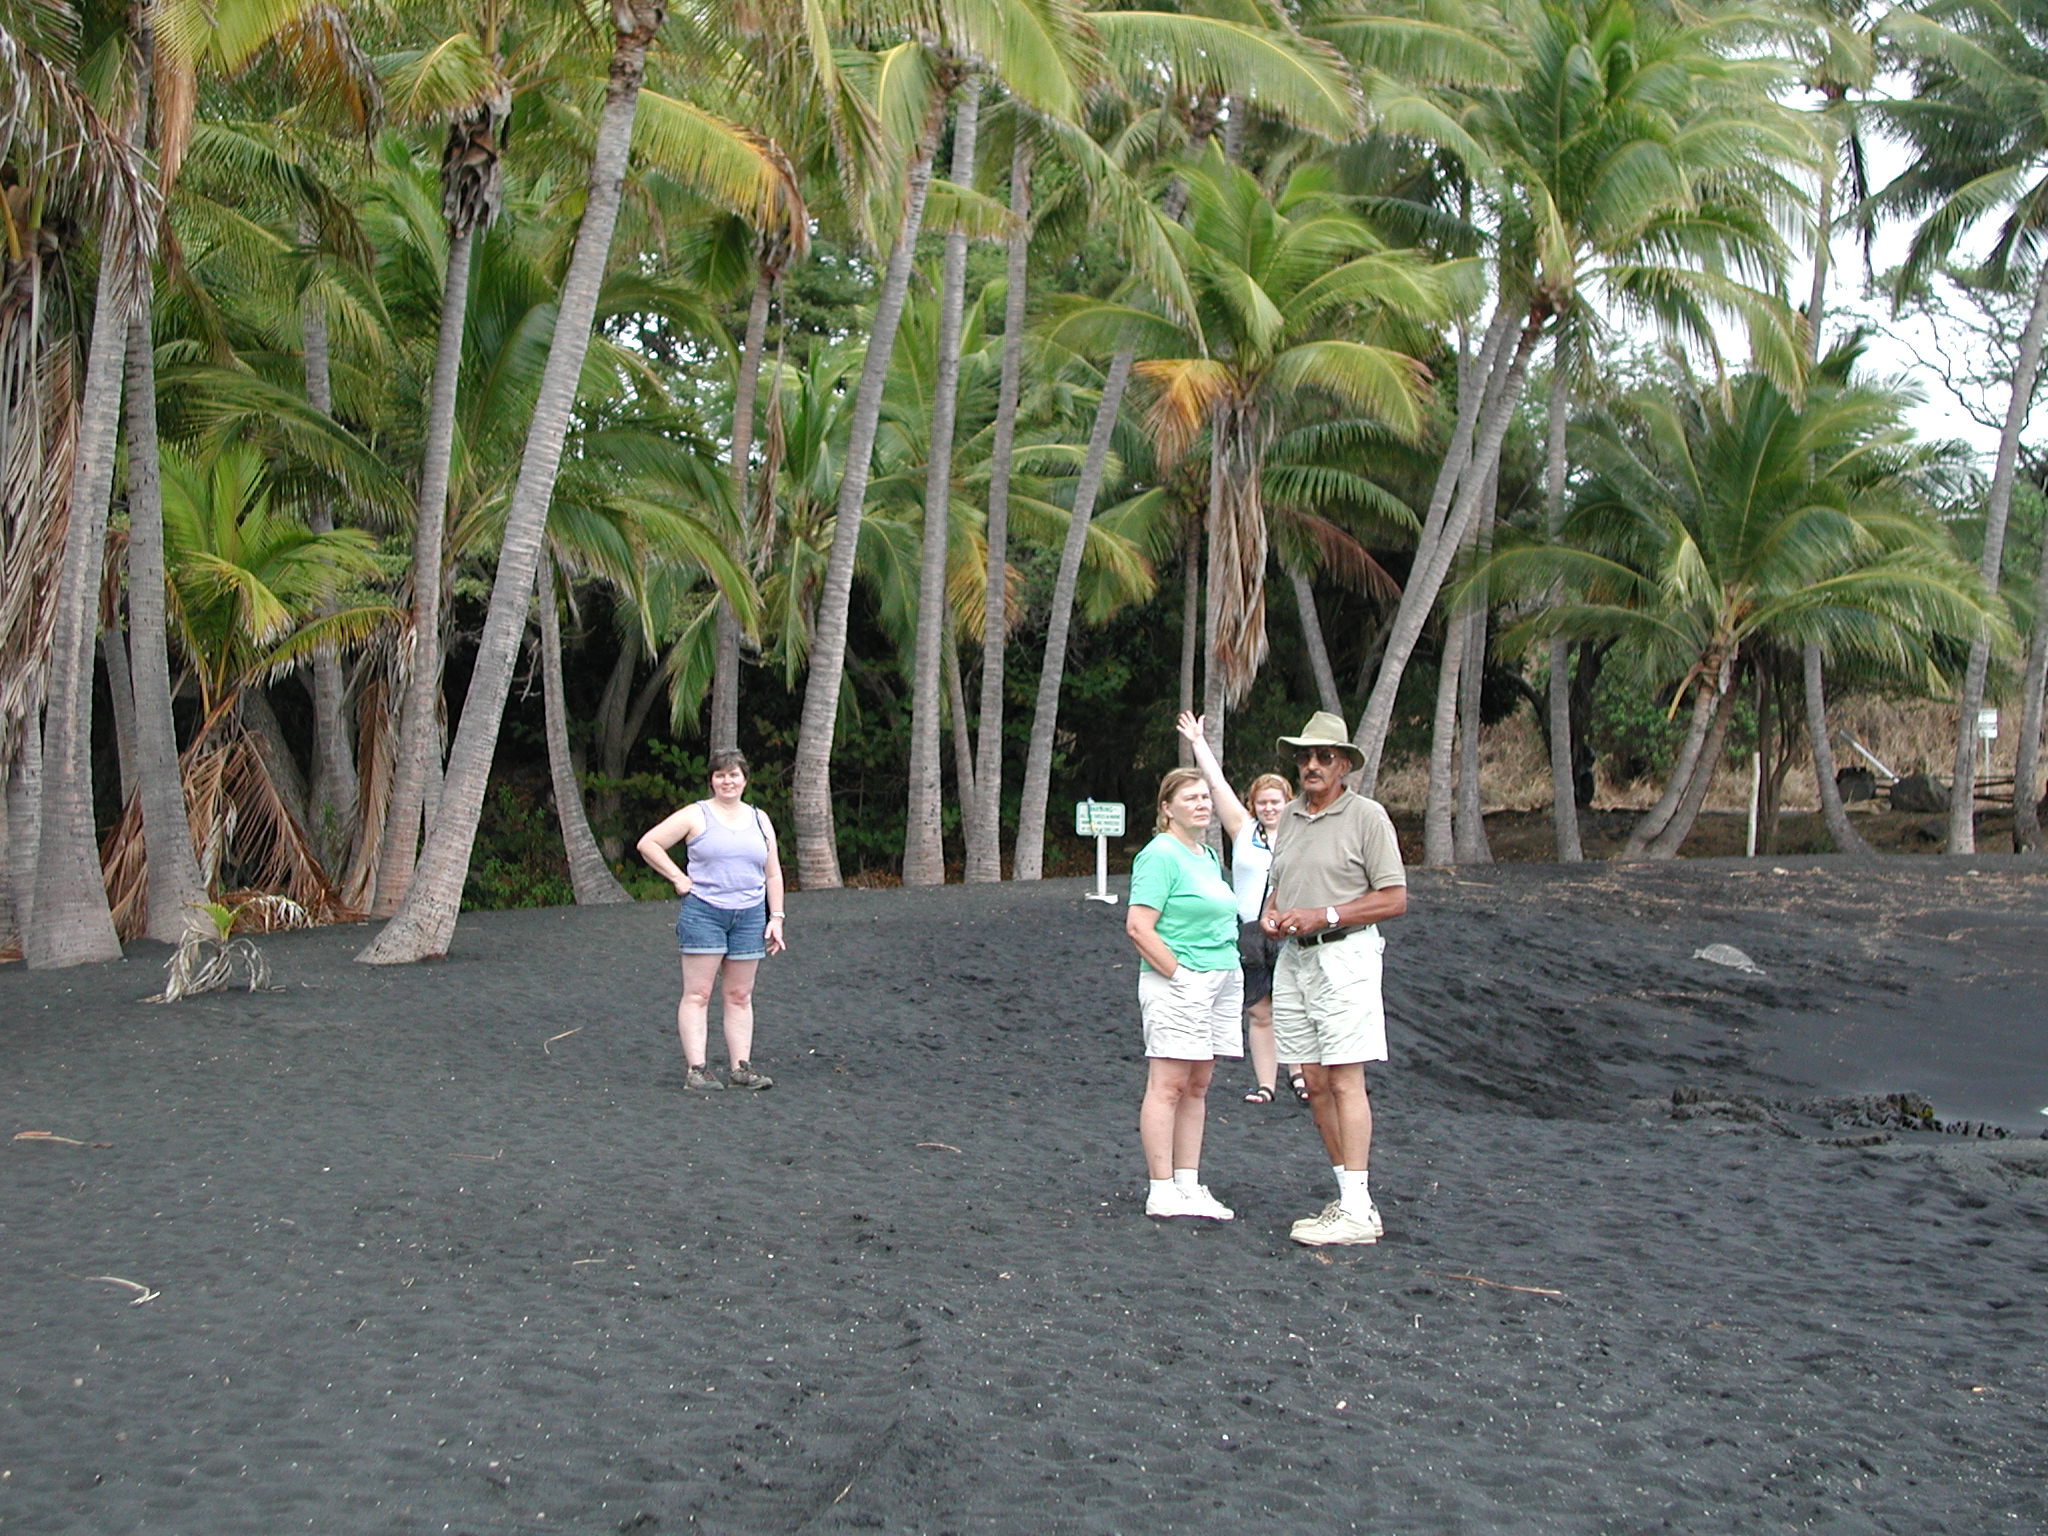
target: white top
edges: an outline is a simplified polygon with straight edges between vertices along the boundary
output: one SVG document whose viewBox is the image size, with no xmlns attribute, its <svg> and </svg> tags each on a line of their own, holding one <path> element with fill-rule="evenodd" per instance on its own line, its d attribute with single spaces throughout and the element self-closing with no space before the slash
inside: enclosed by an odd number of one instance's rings
<svg viewBox="0 0 2048 1536">
<path fill-rule="evenodd" d="M 1255 921 L 1264 909 L 1272 854 L 1264 829 L 1255 817 L 1248 814 L 1231 846 L 1231 882 L 1238 901 L 1239 922 Z"/>
</svg>

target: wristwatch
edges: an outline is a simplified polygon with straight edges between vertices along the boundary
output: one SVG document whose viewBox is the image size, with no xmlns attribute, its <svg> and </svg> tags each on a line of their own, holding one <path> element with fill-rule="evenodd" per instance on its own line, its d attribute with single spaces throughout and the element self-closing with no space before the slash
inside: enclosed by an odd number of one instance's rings
<svg viewBox="0 0 2048 1536">
<path fill-rule="evenodd" d="M 1337 908 L 1333 905 L 1325 908 L 1324 916 L 1327 926 L 1331 929 L 1335 929 L 1341 925 L 1340 915 Z"/>
</svg>

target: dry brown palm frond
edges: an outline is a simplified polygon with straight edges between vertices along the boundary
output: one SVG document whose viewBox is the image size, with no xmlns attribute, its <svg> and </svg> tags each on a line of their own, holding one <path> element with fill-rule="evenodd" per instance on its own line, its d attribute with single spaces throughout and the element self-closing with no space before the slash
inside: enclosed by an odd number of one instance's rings
<svg viewBox="0 0 2048 1536">
<path fill-rule="evenodd" d="M 269 961 L 251 939 L 233 937 L 238 928 L 253 927 L 262 932 L 275 931 L 268 924 L 276 920 L 279 926 L 305 926 L 311 918 L 295 904 L 274 896 L 254 895 L 241 900 L 198 904 L 187 913 L 184 933 L 167 965 L 165 991 L 144 1001 L 167 1003 L 230 986 L 239 967 L 250 991 L 270 989 Z"/>
<path fill-rule="evenodd" d="M 1284 514 L 1314 545 L 1317 555 L 1315 570 L 1353 590 L 1363 592 L 1382 605 L 1398 602 L 1400 586 L 1356 537 L 1323 515 L 1292 509 Z"/>
<path fill-rule="evenodd" d="M 1144 428 L 1154 444 L 1162 465 L 1181 458 L 1227 398 L 1232 384 L 1226 366 L 1211 359 L 1140 360 L 1132 371 L 1150 387 L 1153 396 L 1144 416 Z"/>
<path fill-rule="evenodd" d="M 357 921 L 361 912 L 343 899 L 328 877 L 300 821 L 287 806 L 256 738 L 243 726 L 231 699 L 208 718 L 179 760 L 190 830 L 207 890 L 215 891 L 230 874 L 246 887 L 285 900 L 318 922 Z M 148 918 L 146 848 L 139 808 L 132 798 L 103 845 L 102 864 L 118 934 L 127 939 L 140 933 Z"/>
<path fill-rule="evenodd" d="M 101 844 L 102 875 L 117 936 L 124 942 L 143 936 L 147 924 L 147 871 L 140 804 L 137 797 L 131 794 Z"/>
<path fill-rule="evenodd" d="M 1256 427 L 1247 411 L 1219 408 L 1212 431 L 1213 452 L 1219 455 L 1217 472 L 1212 476 L 1212 504 L 1209 526 L 1209 599 L 1214 616 L 1212 665 L 1219 667 L 1227 705 L 1241 703 L 1266 656 L 1264 577 L 1267 558 L 1267 530 L 1258 485 L 1258 461 L 1249 437 Z"/>
<path fill-rule="evenodd" d="M 303 825 L 291 811 L 254 736 L 236 719 L 219 744 L 227 759 L 222 779 L 231 818 L 228 851 L 233 867 L 250 888 L 287 896 L 324 922 L 354 920 L 361 914 L 350 910 L 334 888 Z"/>
<path fill-rule="evenodd" d="M 73 357 L 68 343 L 46 341 L 38 348 L 32 304 L 13 305 L 12 292 L 0 302 L 0 420 L 4 460 L 0 460 L 0 763 L 12 760 L 28 712 L 40 709 L 46 684 L 50 640 L 55 619 L 56 573 L 68 526 L 69 489 L 77 436 Z"/>
<path fill-rule="evenodd" d="M 314 915 L 299 903 L 281 894 L 247 890 L 226 893 L 221 900 L 234 912 L 233 933 L 251 932 L 263 934 L 287 931 L 315 926 Z"/>
</svg>

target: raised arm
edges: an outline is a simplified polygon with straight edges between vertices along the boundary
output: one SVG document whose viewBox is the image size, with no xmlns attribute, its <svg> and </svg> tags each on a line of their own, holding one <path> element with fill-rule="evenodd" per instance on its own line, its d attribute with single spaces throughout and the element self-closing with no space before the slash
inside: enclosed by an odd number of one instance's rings
<svg viewBox="0 0 2048 1536">
<path fill-rule="evenodd" d="M 1226 836 L 1233 840 L 1250 817 L 1250 813 L 1231 788 L 1204 734 L 1204 718 L 1183 710 L 1176 718 L 1176 730 L 1191 746 L 1196 765 L 1206 780 L 1219 821 Z"/>
</svg>

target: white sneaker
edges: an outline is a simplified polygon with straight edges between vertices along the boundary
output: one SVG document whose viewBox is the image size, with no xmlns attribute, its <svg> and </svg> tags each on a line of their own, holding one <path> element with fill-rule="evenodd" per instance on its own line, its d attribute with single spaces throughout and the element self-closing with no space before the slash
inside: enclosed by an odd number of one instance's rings
<svg viewBox="0 0 2048 1536">
<path fill-rule="evenodd" d="M 1332 1201 L 1319 1212 L 1294 1223 L 1290 1230 L 1290 1236 L 1297 1236 L 1308 1229 L 1322 1225 L 1334 1219 L 1342 1210 L 1341 1201 Z M 1384 1223 L 1375 1205 L 1368 1201 L 1367 1211 L 1363 1219 L 1373 1230 L 1376 1238 L 1384 1235 Z"/>
<path fill-rule="evenodd" d="M 1291 1238 L 1298 1243 L 1309 1246 L 1342 1245 L 1366 1245 L 1376 1243 L 1381 1233 L 1374 1223 L 1345 1211 L 1340 1207 L 1330 1217 L 1308 1225 L 1299 1225 L 1289 1233 Z"/>
<path fill-rule="evenodd" d="M 1308 1229 L 1321 1225 L 1335 1216 L 1341 1210 L 1341 1202 L 1333 1200 L 1317 1213 L 1299 1220 L 1292 1224 L 1289 1236 L 1295 1236 Z"/>
<path fill-rule="evenodd" d="M 1234 1219 L 1234 1210 L 1215 1199 L 1207 1186 L 1198 1186 L 1192 1191 L 1182 1191 L 1188 1205 L 1182 1214 L 1218 1221 L 1229 1221 Z"/>
<path fill-rule="evenodd" d="M 1156 1219 L 1187 1217 L 1224 1221 L 1233 1219 L 1234 1212 L 1214 1199 L 1205 1187 L 1188 1190 L 1175 1185 L 1160 1193 L 1148 1195 L 1145 1214 Z"/>
</svg>

